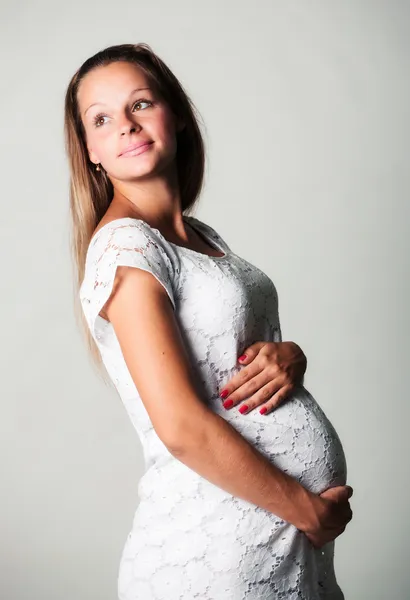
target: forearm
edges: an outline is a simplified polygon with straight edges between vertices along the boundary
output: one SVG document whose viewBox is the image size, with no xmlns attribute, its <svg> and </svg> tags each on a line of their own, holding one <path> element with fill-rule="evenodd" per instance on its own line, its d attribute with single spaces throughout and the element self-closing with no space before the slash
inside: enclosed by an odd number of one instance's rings
<svg viewBox="0 0 410 600">
<path fill-rule="evenodd" d="M 236 430 L 224 419 L 215 413 L 207 410 L 197 422 L 201 423 L 200 427 L 193 428 L 191 420 L 189 431 L 194 435 L 182 435 L 178 444 L 174 445 L 170 452 L 182 462 L 212 483 L 232 494 L 265 509 L 292 524 L 302 531 L 308 530 L 316 525 L 318 517 L 317 509 L 319 498 L 273 464 L 255 448 Z"/>
</svg>

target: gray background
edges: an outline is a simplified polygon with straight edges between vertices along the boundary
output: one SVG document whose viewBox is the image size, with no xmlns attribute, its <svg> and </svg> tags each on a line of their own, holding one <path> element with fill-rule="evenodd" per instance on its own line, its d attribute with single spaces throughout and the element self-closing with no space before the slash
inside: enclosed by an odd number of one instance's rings
<svg viewBox="0 0 410 600">
<path fill-rule="evenodd" d="M 265 271 L 278 288 L 283 339 L 297 341 L 309 358 L 305 383 L 336 427 L 346 450 L 354 518 L 336 544 L 336 573 L 347 600 L 407 600 L 410 596 L 408 567 L 409 397 L 405 374 L 409 357 L 409 82 L 409 2 L 349 1 L 167 2 L 74 2 L 1 3 L 1 47 L 2 215 L 0 221 L 2 268 L 1 512 L 1 596 L 10 600 L 115 600 L 119 558 L 137 505 L 137 484 L 143 470 L 141 446 L 116 393 L 96 378 L 73 315 L 73 281 L 68 245 L 68 172 L 63 145 L 63 98 L 70 77 L 85 59 L 109 44 L 148 42 L 180 79 L 205 119 L 208 157 L 207 184 L 196 216 L 215 227 L 234 251 Z"/>
</svg>

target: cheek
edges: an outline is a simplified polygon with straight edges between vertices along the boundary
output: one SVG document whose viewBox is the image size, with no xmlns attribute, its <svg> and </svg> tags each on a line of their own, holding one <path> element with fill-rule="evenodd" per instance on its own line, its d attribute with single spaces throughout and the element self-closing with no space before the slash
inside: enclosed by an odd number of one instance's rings
<svg viewBox="0 0 410 600">
<path fill-rule="evenodd" d="M 115 150 L 115 136 L 113 131 L 109 132 L 107 127 L 104 131 L 102 130 L 97 133 L 91 133 L 88 139 L 90 147 L 103 159 L 108 159 L 112 158 L 113 151 Z"/>
<path fill-rule="evenodd" d="M 164 120 L 162 124 L 160 136 L 162 140 L 163 145 L 167 150 L 167 152 L 171 152 L 172 155 L 175 152 L 177 143 L 176 134 L 173 123 L 169 118 L 168 120 Z"/>
<path fill-rule="evenodd" d="M 175 126 L 173 114 L 169 110 L 165 110 L 158 116 L 157 123 L 157 127 L 159 132 L 161 132 L 161 137 L 167 139 L 168 141 L 173 139 L 175 136 Z"/>
</svg>

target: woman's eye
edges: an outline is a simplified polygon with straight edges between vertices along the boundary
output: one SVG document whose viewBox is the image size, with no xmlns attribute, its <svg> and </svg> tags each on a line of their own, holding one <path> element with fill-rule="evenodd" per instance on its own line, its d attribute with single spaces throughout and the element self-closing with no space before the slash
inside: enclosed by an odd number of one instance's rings
<svg viewBox="0 0 410 600">
<path fill-rule="evenodd" d="M 148 100 L 142 99 L 138 101 L 133 105 L 136 106 L 138 104 L 143 104 L 143 103 L 147 104 L 151 104 L 153 103 Z"/>
<path fill-rule="evenodd" d="M 107 116 L 104 114 L 100 113 L 93 119 L 94 126 L 98 127 L 102 126 L 98 124 L 100 120 Z M 148 104 L 152 105 L 153 104 L 151 101 L 143 99 L 140 100 L 134 103 L 133 108 L 138 105 L 143 104 Z"/>
<path fill-rule="evenodd" d="M 96 116 L 93 121 L 94 125 L 94 126 L 99 127 L 98 122 L 101 118 L 102 119 L 105 115 L 100 114 Z"/>
</svg>

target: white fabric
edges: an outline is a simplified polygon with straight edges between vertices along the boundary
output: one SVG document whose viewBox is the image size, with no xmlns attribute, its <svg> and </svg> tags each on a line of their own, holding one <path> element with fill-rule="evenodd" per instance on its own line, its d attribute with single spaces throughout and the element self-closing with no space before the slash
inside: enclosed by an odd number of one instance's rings
<svg viewBox="0 0 410 600">
<path fill-rule="evenodd" d="M 209 408 L 223 417 L 265 456 L 311 491 L 318 493 L 332 486 L 346 484 L 346 461 L 339 437 L 317 402 L 303 386 L 298 387 L 289 400 L 272 412 L 262 416 L 257 408 L 247 415 L 240 414 L 237 407 L 225 410 L 218 394 L 224 384 L 242 368 L 236 360 L 245 347 L 256 341 L 281 341 L 277 291 L 269 277 L 259 269 L 234 253 L 214 229 L 195 217 L 185 215 L 184 220 L 224 255 L 213 257 L 168 242 L 159 231 L 141 220 L 128 217 L 109 222 L 96 233 L 88 249 L 85 275 L 80 292 L 81 303 L 90 329 L 97 343 L 105 365 L 143 445 L 146 470 L 138 485 L 139 503 L 122 554 L 118 578 L 119 600 L 275 600 L 281 598 L 288 600 L 343 600 L 344 596 L 336 581 L 334 570 L 334 542 L 316 550 L 304 534 L 291 524 L 255 505 L 232 495 L 213 484 L 175 458 L 157 436 L 127 368 L 112 326 L 98 314 L 111 292 L 117 265 L 128 265 L 149 271 L 164 285 L 177 316 L 202 398 Z"/>
</svg>

